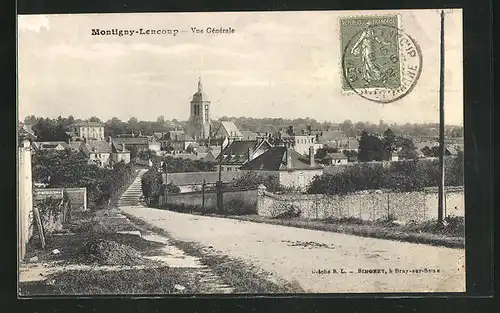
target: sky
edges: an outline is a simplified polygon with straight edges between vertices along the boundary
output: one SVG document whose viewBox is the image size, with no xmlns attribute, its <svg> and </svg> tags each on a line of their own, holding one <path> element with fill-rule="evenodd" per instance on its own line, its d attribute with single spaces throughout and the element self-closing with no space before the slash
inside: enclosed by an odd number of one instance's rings
<svg viewBox="0 0 500 313">
<path fill-rule="evenodd" d="M 29 115 L 52 117 L 72 115 L 76 118 L 100 117 L 103 121 L 115 116 L 125 121 L 134 116 L 140 120 L 154 120 L 161 115 L 168 119 L 188 120 L 189 114 L 189 103 L 197 89 L 198 78 L 202 77 L 204 91 L 210 96 L 212 117 L 230 116 L 298 118 L 310 117 L 320 121 L 341 122 L 345 120 L 394 123 L 439 123 L 439 68 L 440 18 L 438 10 L 406 10 L 402 11 L 324 11 L 278 12 L 89 14 L 74 15 L 18 15 L 18 112 L 20 121 Z M 413 38 L 420 46 L 423 61 L 421 75 L 413 91 L 395 103 L 382 104 L 367 100 L 355 94 L 347 95 L 341 91 L 341 63 L 339 19 L 346 16 L 365 15 L 382 15 L 388 13 L 400 15 L 402 30 Z M 447 10 L 445 22 L 445 123 L 457 125 L 463 124 L 463 42 L 461 10 Z M 185 31 L 176 35 L 92 36 L 91 31 L 95 29 L 177 29 Z M 191 27 L 202 29 L 209 27 L 233 28 L 236 32 L 229 34 L 192 34 Z"/>
</svg>

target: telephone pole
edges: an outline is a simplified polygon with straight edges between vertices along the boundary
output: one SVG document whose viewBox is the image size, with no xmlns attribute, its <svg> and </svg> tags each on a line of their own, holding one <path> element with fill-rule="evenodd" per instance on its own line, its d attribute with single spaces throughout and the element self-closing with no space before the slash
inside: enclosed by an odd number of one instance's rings
<svg viewBox="0 0 500 313">
<path fill-rule="evenodd" d="M 440 60 L 440 79 L 439 102 L 439 112 L 440 116 L 439 133 L 439 164 L 440 176 L 438 196 L 438 224 L 445 227 L 445 220 L 444 222 L 446 201 L 445 194 L 445 173 L 444 158 L 445 152 L 444 129 L 445 120 L 444 119 L 444 78 L 445 64 L 444 55 L 445 51 L 444 44 L 444 12 L 442 9 L 441 14 L 441 25 Z"/>
<path fill-rule="evenodd" d="M 221 151 L 219 155 L 218 170 L 218 180 L 216 184 L 217 198 L 217 213 L 219 213 L 219 214 L 223 212 L 223 203 L 222 196 L 223 198 L 222 191 L 222 173 L 221 175 L 222 170 L 223 148 L 223 144 L 224 140 L 222 140 L 220 146 L 221 144 Z"/>
</svg>

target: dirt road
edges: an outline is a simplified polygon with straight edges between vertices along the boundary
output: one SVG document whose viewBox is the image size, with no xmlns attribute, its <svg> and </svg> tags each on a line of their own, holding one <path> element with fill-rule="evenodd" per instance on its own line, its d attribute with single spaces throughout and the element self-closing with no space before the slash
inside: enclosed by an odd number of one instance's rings
<svg viewBox="0 0 500 313">
<path fill-rule="evenodd" d="M 266 271 L 274 273 L 291 282 L 297 282 L 305 291 L 326 293 L 349 292 L 461 292 L 465 290 L 465 251 L 461 249 L 454 249 L 369 238 L 341 234 L 219 218 L 198 216 L 142 207 L 122 207 L 123 212 L 128 213 L 168 232 L 176 239 L 195 242 L 205 246 L 210 246 L 228 256 L 240 258 L 257 266 Z"/>
</svg>

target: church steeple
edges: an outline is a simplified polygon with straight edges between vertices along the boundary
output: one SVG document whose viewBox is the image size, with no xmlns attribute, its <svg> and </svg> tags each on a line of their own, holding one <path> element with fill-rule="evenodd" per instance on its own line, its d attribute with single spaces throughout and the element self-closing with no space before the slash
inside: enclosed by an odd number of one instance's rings
<svg viewBox="0 0 500 313">
<path fill-rule="evenodd" d="M 199 77 L 198 88 L 198 92 L 202 92 L 202 88 L 201 77 Z"/>
</svg>

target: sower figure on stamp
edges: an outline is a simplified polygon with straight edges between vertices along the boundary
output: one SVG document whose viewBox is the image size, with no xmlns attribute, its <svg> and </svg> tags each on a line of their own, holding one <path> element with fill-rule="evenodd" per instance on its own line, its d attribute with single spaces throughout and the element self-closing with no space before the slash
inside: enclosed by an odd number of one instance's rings
<svg viewBox="0 0 500 313">
<path fill-rule="evenodd" d="M 376 62 L 376 57 L 374 45 L 374 41 L 375 41 L 384 46 L 391 45 L 387 42 L 375 35 L 373 28 L 370 27 L 372 23 L 368 22 L 367 27 L 362 33 L 359 38 L 351 49 L 351 53 L 356 56 L 361 55 L 362 69 L 363 77 L 367 84 L 373 81 L 380 81 L 385 79 L 384 71 L 382 66 Z"/>
</svg>

